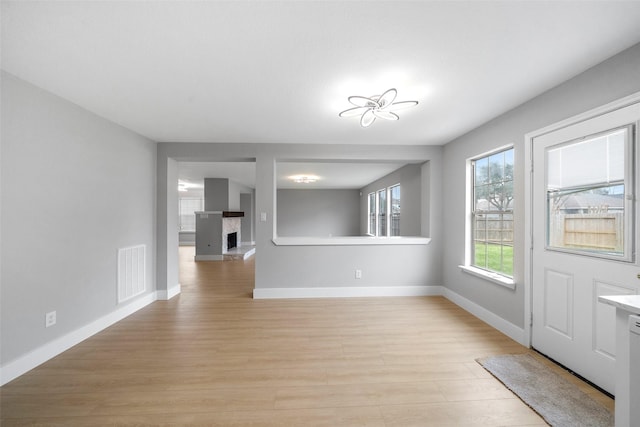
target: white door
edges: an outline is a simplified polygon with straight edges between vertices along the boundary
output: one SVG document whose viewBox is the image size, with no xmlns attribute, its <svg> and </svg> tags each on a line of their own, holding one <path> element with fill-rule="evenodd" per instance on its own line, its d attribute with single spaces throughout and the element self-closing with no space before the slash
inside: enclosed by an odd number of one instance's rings
<svg viewBox="0 0 640 427">
<path fill-rule="evenodd" d="M 638 294 L 640 282 L 638 257 L 635 253 L 637 238 L 637 203 L 634 196 L 638 183 L 636 164 L 638 147 L 636 133 L 640 112 L 640 103 L 536 137 L 533 141 L 532 212 L 532 346 L 609 392 L 614 394 L 615 348 L 615 308 L 598 302 L 599 295 Z"/>
</svg>

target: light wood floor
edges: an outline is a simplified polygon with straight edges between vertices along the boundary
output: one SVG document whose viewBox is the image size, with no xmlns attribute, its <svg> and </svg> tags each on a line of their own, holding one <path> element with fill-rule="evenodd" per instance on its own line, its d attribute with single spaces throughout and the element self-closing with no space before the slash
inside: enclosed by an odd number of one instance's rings
<svg viewBox="0 0 640 427">
<path fill-rule="evenodd" d="M 254 260 L 193 263 L 193 248 L 180 248 L 182 294 L 169 301 L 158 301 L 1 388 L 1 426 L 28 425 L 83 426 L 119 425 L 295 426 L 545 426 L 544 421 L 475 362 L 476 357 L 529 351 L 441 297 L 286 300 L 252 300 Z M 614 402 L 582 383 L 583 389 L 612 408 Z"/>
</svg>

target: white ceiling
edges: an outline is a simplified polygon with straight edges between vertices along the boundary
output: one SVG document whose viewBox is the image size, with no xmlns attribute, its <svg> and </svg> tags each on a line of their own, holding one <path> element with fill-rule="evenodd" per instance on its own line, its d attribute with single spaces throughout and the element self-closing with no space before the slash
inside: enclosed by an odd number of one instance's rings
<svg viewBox="0 0 640 427">
<path fill-rule="evenodd" d="M 276 166 L 277 182 L 277 189 L 309 189 L 320 188 L 343 189 L 360 189 L 386 175 L 402 167 L 405 163 L 387 163 L 343 162 L 339 163 L 331 162 L 278 162 Z M 314 175 L 319 178 L 317 182 L 305 184 L 293 182 L 289 177 L 298 175 Z"/>
<path fill-rule="evenodd" d="M 336 143 L 367 144 L 443 144 L 640 41 L 640 1 L 138 1 L 1 1 L 1 62 L 4 70 L 158 142 Z M 312 186 L 322 188 L 357 188 L 394 170 L 400 165 L 284 164 L 278 169 L 282 174 L 315 173 L 325 178 Z M 352 95 L 375 96 L 392 87 L 398 90 L 398 100 L 418 100 L 419 106 L 399 112 L 399 122 L 376 121 L 369 129 L 360 128 L 357 118 L 340 118 L 337 113 L 351 107 L 346 98 Z M 192 182 L 219 175 L 254 187 L 255 165 L 248 163 L 215 164 L 195 163 L 180 165 L 180 178 Z"/>
<path fill-rule="evenodd" d="M 443 144 L 640 41 L 640 1 L 240 1 L 2 1 L 2 69 L 156 141 L 201 142 L 401 144 Z M 376 121 L 369 129 L 360 128 L 357 118 L 338 118 L 339 111 L 349 108 L 348 95 L 376 95 L 392 87 L 398 89 L 398 100 L 419 100 L 419 106 L 399 112 L 399 122 Z"/>
</svg>

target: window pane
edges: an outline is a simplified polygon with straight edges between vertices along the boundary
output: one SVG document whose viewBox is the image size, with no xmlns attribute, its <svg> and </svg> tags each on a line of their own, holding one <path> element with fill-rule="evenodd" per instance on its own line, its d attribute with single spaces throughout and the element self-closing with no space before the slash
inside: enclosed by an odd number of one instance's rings
<svg viewBox="0 0 640 427">
<path fill-rule="evenodd" d="M 203 199 L 195 198 L 180 198 L 179 201 L 179 231 L 195 231 L 195 211 L 201 211 L 203 208 Z"/>
<path fill-rule="evenodd" d="M 549 188 L 561 189 L 588 186 L 598 186 L 618 181 L 623 181 L 625 177 L 625 143 L 628 131 L 624 128 L 616 130 L 608 134 L 600 135 L 584 140 L 562 145 L 547 150 L 547 180 Z"/>
<path fill-rule="evenodd" d="M 474 179 L 474 207 L 472 225 L 472 265 L 481 268 L 509 276 L 513 275 L 513 166 L 514 160 L 513 149 L 508 149 L 473 161 Z"/>
<path fill-rule="evenodd" d="M 513 228 L 514 223 L 513 218 L 513 214 L 503 214 L 502 217 L 503 222 L 502 227 L 502 244 L 505 245 L 513 246 L 514 226 Z"/>
<path fill-rule="evenodd" d="M 548 224 L 548 247 L 553 248 L 568 249 L 605 255 L 624 256 L 624 184 L 612 186 L 565 192 L 555 190 L 547 192 Z"/>
<path fill-rule="evenodd" d="M 501 183 L 504 178 L 504 153 L 498 153 L 493 155 L 488 158 L 489 164 L 489 183 Z"/>
<path fill-rule="evenodd" d="M 625 251 L 625 227 L 630 213 L 625 210 L 625 187 L 631 184 L 626 182 L 625 159 L 628 130 L 624 128 L 615 130 L 607 134 L 596 136 L 547 149 L 546 157 L 547 165 L 547 248 L 608 257 L 631 257 Z"/>
<path fill-rule="evenodd" d="M 369 214 L 368 233 L 372 235 L 376 235 L 376 195 L 374 191 L 368 195 L 368 210 Z"/>
<path fill-rule="evenodd" d="M 480 185 L 488 183 L 489 170 L 489 163 L 488 158 L 482 158 L 484 159 L 479 159 L 475 161 L 475 166 L 474 168 L 475 172 L 475 185 Z"/>
<path fill-rule="evenodd" d="M 475 242 L 475 249 L 473 265 L 481 268 L 486 269 L 487 268 L 486 245 L 484 242 Z"/>
<path fill-rule="evenodd" d="M 504 152 L 505 160 L 504 180 L 507 181 L 512 181 L 513 179 L 514 156 L 514 152 L 512 149 Z"/>
<path fill-rule="evenodd" d="M 386 219 L 387 205 L 386 189 L 382 190 L 378 190 L 378 236 L 385 236 L 387 235 L 386 231 L 387 227 Z"/>
<path fill-rule="evenodd" d="M 487 232 L 486 215 L 479 214 L 481 215 L 476 215 L 475 222 L 474 232 L 476 241 L 485 241 L 487 238 Z"/>
<path fill-rule="evenodd" d="M 489 189 L 489 185 L 479 185 L 475 187 L 474 198 L 474 206 L 476 211 L 485 211 L 489 210 L 489 203 L 488 201 L 489 197 L 488 193 Z"/>
<path fill-rule="evenodd" d="M 390 187 L 391 207 L 391 217 L 390 236 L 400 236 L 400 218 L 401 214 L 400 191 L 400 185 L 395 185 L 397 186 Z"/>
</svg>

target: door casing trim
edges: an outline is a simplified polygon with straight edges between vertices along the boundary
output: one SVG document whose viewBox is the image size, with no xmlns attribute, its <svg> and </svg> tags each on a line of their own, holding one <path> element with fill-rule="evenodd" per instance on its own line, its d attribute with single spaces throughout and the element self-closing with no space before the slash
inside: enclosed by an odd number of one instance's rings
<svg viewBox="0 0 640 427">
<path fill-rule="evenodd" d="M 533 233 L 532 219 L 533 215 L 533 193 L 532 189 L 533 183 L 533 146 L 535 138 L 618 110 L 640 102 L 640 91 L 577 115 L 542 128 L 528 133 L 524 136 L 525 156 L 524 167 L 528 169 L 524 173 L 525 179 L 524 239 L 525 247 L 524 272 L 524 342 L 528 347 L 532 347 L 532 330 L 533 314 L 532 299 Z"/>
</svg>

